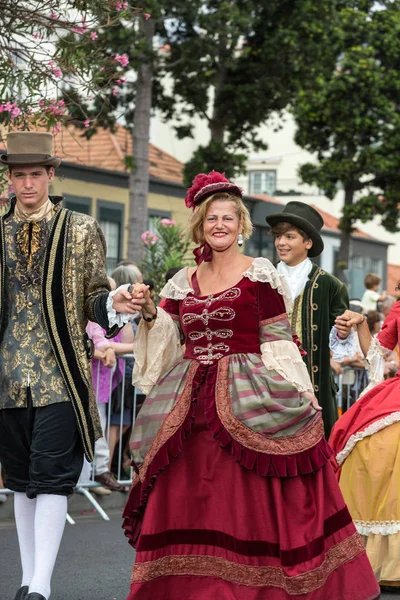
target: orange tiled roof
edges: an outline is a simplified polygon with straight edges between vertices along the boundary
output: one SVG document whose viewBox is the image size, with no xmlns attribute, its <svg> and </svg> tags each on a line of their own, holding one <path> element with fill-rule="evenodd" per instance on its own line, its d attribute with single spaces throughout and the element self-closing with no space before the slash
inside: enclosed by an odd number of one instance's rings
<svg viewBox="0 0 400 600">
<path fill-rule="evenodd" d="M 317 210 L 322 217 L 324 221 L 324 225 L 323 230 L 339 231 L 339 219 L 332 215 L 322 210 L 314 205 L 310 205 L 316 210 Z M 368 234 L 358 229 L 354 229 L 353 234 L 359 237 L 370 239 L 376 239 Z"/>
<path fill-rule="evenodd" d="M 400 281 L 400 265 L 388 264 L 387 267 L 387 284 L 386 288 L 389 294 L 393 295 L 397 297 L 400 295 L 400 292 L 395 289 Z"/>
<path fill-rule="evenodd" d="M 70 125 L 62 128 L 54 137 L 54 154 L 61 157 L 65 162 L 123 172 L 127 172 L 124 161 L 125 155 L 132 155 L 132 137 L 129 131 L 121 126 L 117 125 L 115 133 L 101 128 L 88 140 L 81 135 L 82 131 Z M 153 145 L 149 144 L 150 175 L 164 181 L 182 184 L 183 174 L 183 164 L 172 156 Z"/>
<path fill-rule="evenodd" d="M 262 201 L 270 203 L 279 204 L 283 204 L 283 202 L 273 197 L 266 194 L 249 194 L 248 197 L 252 199 L 262 200 Z"/>
<path fill-rule="evenodd" d="M 101 128 L 88 140 L 80 135 L 81 131 L 72 126 L 64 127 L 55 137 L 55 154 L 60 156 L 66 161 L 79 164 L 112 170 L 126 172 L 124 157 L 132 154 L 132 137 L 130 132 L 123 127 L 117 125 L 115 133 Z M 162 180 L 171 182 L 182 183 L 182 176 L 183 164 L 169 154 L 151 144 L 149 144 L 150 175 Z"/>
</svg>

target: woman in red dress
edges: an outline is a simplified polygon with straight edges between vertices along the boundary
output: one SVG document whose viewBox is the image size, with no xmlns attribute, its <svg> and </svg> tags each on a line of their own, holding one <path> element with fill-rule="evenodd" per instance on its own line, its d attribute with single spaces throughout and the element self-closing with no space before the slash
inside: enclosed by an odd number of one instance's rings
<svg viewBox="0 0 400 600">
<path fill-rule="evenodd" d="M 396 302 L 387 317 L 382 329 L 376 337 L 372 337 L 366 320 L 362 315 L 348 311 L 336 320 L 338 329 L 347 334 L 350 327 L 357 326 L 361 348 L 369 364 L 369 374 L 370 384 L 361 397 L 339 420 L 333 428 L 330 439 L 337 463 L 341 489 L 358 531 L 362 535 L 370 562 L 382 589 L 400 593 L 400 384 L 399 375 L 384 381 L 385 361 L 400 341 L 400 302 Z"/>
<path fill-rule="evenodd" d="M 251 234 L 252 228 L 241 190 L 218 173 L 197 176 L 185 202 L 194 209 L 191 230 L 194 241 L 202 245 L 196 250 L 197 268 L 182 269 L 163 289 L 164 307 L 155 309 L 145 285 L 137 284 L 131 292 L 144 316 L 137 335 L 134 381 L 147 395 L 131 437 L 131 452 L 137 469 L 124 515 L 124 531 L 137 552 L 132 574 L 129 600 L 283 600 L 302 598 L 312 600 L 371 600 L 379 597 L 379 588 L 342 497 L 329 461 L 332 452 L 324 438 L 320 411 L 301 353 L 292 338 L 287 316 L 291 296 L 285 282 L 267 259 L 243 256 L 237 247 Z"/>
</svg>

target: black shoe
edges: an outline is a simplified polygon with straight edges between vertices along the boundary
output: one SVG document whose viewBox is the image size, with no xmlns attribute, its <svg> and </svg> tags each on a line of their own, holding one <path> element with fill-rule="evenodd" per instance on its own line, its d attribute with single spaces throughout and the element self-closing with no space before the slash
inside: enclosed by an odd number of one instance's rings
<svg viewBox="0 0 400 600">
<path fill-rule="evenodd" d="M 29 593 L 26 597 L 26 600 L 46 600 L 46 598 L 42 595 L 38 593 L 34 592 L 31 592 L 33 593 Z"/>
<path fill-rule="evenodd" d="M 16 595 L 14 600 L 26 600 L 27 594 L 28 596 L 29 587 L 27 586 L 22 586 L 18 591 Z"/>
</svg>

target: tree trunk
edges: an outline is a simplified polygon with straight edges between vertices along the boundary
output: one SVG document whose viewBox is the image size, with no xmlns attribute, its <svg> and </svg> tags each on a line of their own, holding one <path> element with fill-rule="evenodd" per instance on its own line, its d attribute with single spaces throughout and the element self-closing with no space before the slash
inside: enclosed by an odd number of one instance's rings
<svg viewBox="0 0 400 600">
<path fill-rule="evenodd" d="M 151 55 L 153 39 L 155 28 L 154 21 L 140 18 L 139 28 L 146 43 L 146 51 L 142 55 L 137 73 L 137 86 L 133 136 L 133 153 L 134 169 L 129 178 L 129 209 L 128 232 L 128 245 L 127 258 L 138 264 L 143 260 L 144 248 L 141 238 L 141 234 L 148 229 L 148 204 L 149 182 L 149 153 L 150 119 L 152 100 L 152 83 L 153 69 Z"/>
<path fill-rule="evenodd" d="M 354 193 L 354 187 L 352 183 L 345 184 L 345 196 L 343 216 L 340 222 L 341 238 L 340 243 L 340 247 L 336 266 L 338 278 L 347 285 L 348 281 L 344 270 L 348 269 L 349 264 L 351 241 L 351 235 L 353 227 L 352 219 L 346 216 L 346 207 L 353 205 Z"/>
<path fill-rule="evenodd" d="M 215 89 L 213 105 L 213 111 L 209 126 L 211 135 L 211 140 L 214 141 L 223 143 L 224 140 L 225 126 L 219 107 L 219 98 L 225 83 L 227 71 L 225 66 L 221 63 L 219 66 L 216 84 Z"/>
</svg>

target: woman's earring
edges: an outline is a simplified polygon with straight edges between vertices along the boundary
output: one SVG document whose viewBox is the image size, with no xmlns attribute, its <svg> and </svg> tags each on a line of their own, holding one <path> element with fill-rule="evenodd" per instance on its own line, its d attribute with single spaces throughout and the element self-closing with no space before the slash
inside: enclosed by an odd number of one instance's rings
<svg viewBox="0 0 400 600">
<path fill-rule="evenodd" d="M 238 242 L 237 242 L 239 246 L 242 246 L 243 244 L 243 236 L 244 235 L 240 234 L 238 236 Z"/>
</svg>

